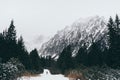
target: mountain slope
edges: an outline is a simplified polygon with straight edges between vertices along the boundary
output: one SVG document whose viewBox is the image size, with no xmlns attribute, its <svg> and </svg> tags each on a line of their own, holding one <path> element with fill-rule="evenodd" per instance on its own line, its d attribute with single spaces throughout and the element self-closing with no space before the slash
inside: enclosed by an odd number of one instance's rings
<svg viewBox="0 0 120 80">
<path fill-rule="evenodd" d="M 102 47 L 107 46 L 106 39 L 107 41 L 107 35 L 106 37 L 107 32 L 108 31 L 106 26 L 106 22 L 103 17 L 95 16 L 96 17 L 91 17 L 84 19 L 80 19 L 76 21 L 70 26 L 65 27 L 64 29 L 60 31 L 52 38 L 47 42 L 43 44 L 40 50 L 39 49 L 40 54 L 45 55 L 59 55 L 59 53 L 61 53 L 64 48 L 69 45 L 72 45 L 73 53 L 74 54 L 76 54 L 78 51 L 80 47 L 82 47 L 83 44 L 87 44 L 85 45 L 89 47 L 87 48 L 89 48 L 93 40 L 95 43 L 98 40 L 102 40 L 102 43 L 100 43 L 104 46 Z M 101 38 L 105 37 L 104 39 Z"/>
</svg>

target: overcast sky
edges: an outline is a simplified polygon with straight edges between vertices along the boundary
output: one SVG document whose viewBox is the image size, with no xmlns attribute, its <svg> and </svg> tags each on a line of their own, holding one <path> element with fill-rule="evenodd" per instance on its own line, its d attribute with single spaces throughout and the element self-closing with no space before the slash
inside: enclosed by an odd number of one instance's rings
<svg viewBox="0 0 120 80">
<path fill-rule="evenodd" d="M 118 14 L 120 14 L 120 0 L 0 0 L 0 31 L 1 31 L 8 27 L 10 23 L 11 19 L 13 19 L 15 23 L 15 24 L 18 34 L 23 36 L 25 41 L 27 45 L 30 45 L 29 48 L 38 47 L 38 44 L 43 41 L 45 37 L 46 38 L 53 35 L 59 30 L 63 29 L 66 25 L 70 25 L 75 21 L 81 17 L 83 18 L 86 17 L 98 15 L 101 16 L 105 16 L 107 19 L 109 16 L 113 16 L 117 13 Z M 40 42 L 38 41 L 39 39 L 40 41 Z"/>
</svg>

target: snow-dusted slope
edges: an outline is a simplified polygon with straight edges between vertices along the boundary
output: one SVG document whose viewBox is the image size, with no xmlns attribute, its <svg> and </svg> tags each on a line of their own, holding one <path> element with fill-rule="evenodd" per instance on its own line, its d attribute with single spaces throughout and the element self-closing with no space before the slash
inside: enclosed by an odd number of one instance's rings
<svg viewBox="0 0 120 80">
<path fill-rule="evenodd" d="M 78 49 L 85 43 L 89 48 L 93 39 L 93 41 L 96 41 L 102 39 L 104 37 L 106 37 L 105 35 L 107 32 L 106 22 L 103 17 L 95 16 L 96 17 L 91 17 L 84 19 L 80 19 L 76 21 L 70 26 L 65 27 L 63 30 L 59 31 L 58 32 L 56 35 L 47 42 L 43 44 L 39 52 L 41 53 L 39 54 L 46 55 L 54 55 L 54 56 L 59 54 L 64 48 L 70 44 L 72 45 L 73 49 L 73 54 L 76 53 L 77 53 Z M 106 44 L 106 39 L 104 38 L 103 43 L 105 46 Z"/>
</svg>

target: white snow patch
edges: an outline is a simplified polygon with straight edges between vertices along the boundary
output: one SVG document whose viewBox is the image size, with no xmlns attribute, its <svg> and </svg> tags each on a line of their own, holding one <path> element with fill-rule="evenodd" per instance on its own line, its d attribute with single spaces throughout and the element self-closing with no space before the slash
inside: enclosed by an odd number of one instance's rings
<svg viewBox="0 0 120 80">
<path fill-rule="evenodd" d="M 43 74 L 37 75 L 39 76 L 32 77 L 28 76 L 30 77 L 26 77 L 24 76 L 20 78 L 17 79 L 20 80 L 70 80 L 66 77 L 63 77 L 65 76 L 60 74 L 56 75 L 52 75 L 48 69 L 44 69 L 44 70 Z"/>
</svg>

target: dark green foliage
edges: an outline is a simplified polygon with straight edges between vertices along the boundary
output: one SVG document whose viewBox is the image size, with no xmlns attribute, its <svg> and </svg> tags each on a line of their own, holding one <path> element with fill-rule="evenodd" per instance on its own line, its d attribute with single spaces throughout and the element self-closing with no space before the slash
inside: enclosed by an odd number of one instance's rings
<svg viewBox="0 0 120 80">
<path fill-rule="evenodd" d="M 44 57 L 40 57 L 39 63 L 42 68 L 45 68 L 46 64 L 46 59 Z"/>
<path fill-rule="evenodd" d="M 8 29 L 4 31 L 2 32 L 4 33 L 0 33 L 0 57 L 2 58 L 2 62 L 4 63 L 10 59 L 10 58 L 15 57 L 13 58 L 17 58 L 22 62 L 23 66 L 24 64 L 26 68 L 28 68 L 30 64 L 29 63 L 29 58 L 27 50 L 25 49 L 24 42 L 22 36 L 17 40 L 15 27 L 13 23 L 13 21 L 11 21 L 11 23 Z"/>
<path fill-rule="evenodd" d="M 1 64 L 0 65 L 0 80 L 17 80 L 18 77 L 21 77 L 21 75 L 25 70 L 23 69 L 25 69 L 22 63 L 21 64 L 17 58 L 11 58 L 10 60 L 5 63 Z"/>
<path fill-rule="evenodd" d="M 113 19 L 110 17 L 108 24 L 109 34 L 109 43 L 110 45 L 108 55 L 108 60 L 109 58 L 108 65 L 109 65 L 115 68 L 116 67 L 120 66 L 120 21 L 118 16 L 117 14 L 114 22 Z"/>
<path fill-rule="evenodd" d="M 91 66 L 98 65 L 102 65 L 103 63 L 103 59 L 104 61 L 103 57 L 103 53 L 101 49 L 100 48 L 100 41 L 96 41 L 98 42 L 92 42 L 92 44 L 90 48 L 89 47 L 89 51 L 87 50 L 85 45 L 80 48 L 75 58 L 75 61 L 78 66 L 81 64 L 85 65 L 86 66 Z"/>
<path fill-rule="evenodd" d="M 63 50 L 58 59 L 57 62 L 58 67 L 61 69 L 62 73 L 66 72 L 64 71 L 70 69 L 74 67 L 72 59 L 72 55 L 71 46 L 70 45 L 68 46 L 64 49 Z"/>
<path fill-rule="evenodd" d="M 8 29 L 7 35 L 6 36 L 7 40 L 12 41 L 16 41 L 16 32 L 14 24 L 14 21 L 12 20 L 10 25 Z"/>
<path fill-rule="evenodd" d="M 88 64 L 86 65 L 90 66 L 97 65 L 102 65 L 103 61 L 102 60 L 102 54 L 103 54 L 100 48 L 100 46 L 99 42 L 93 42 L 91 47 L 90 48 L 90 52 L 88 54 Z"/>
<path fill-rule="evenodd" d="M 39 58 L 40 60 L 37 49 L 35 49 L 31 51 L 30 54 L 30 59 L 31 65 L 31 69 L 34 70 L 38 71 L 40 69 L 39 64 Z"/>
<path fill-rule="evenodd" d="M 45 66 L 48 67 L 50 67 L 52 63 L 52 59 L 51 56 L 47 56 L 45 60 L 46 64 Z"/>
<path fill-rule="evenodd" d="M 26 69 L 29 69 L 30 67 L 30 62 L 28 53 L 26 49 L 25 48 L 24 42 L 22 36 L 20 36 L 19 40 L 18 38 L 17 47 L 17 56 L 23 64 L 24 66 L 25 64 Z"/>
<path fill-rule="evenodd" d="M 8 60 L 12 57 L 16 57 L 17 56 L 16 52 L 17 54 L 17 47 L 16 36 L 16 32 L 14 24 L 13 26 L 13 21 L 11 21 L 10 28 L 9 26 L 8 30 L 2 31 L 4 32 L 0 34 L 0 45 L 1 43 L 0 48 L 1 55 L 0 55 L 2 59 L 3 57 L 3 62 L 9 61 Z"/>
<path fill-rule="evenodd" d="M 109 67 L 105 65 L 101 66 L 103 67 L 95 66 L 88 67 L 81 65 L 80 66 L 72 70 L 68 71 L 67 75 L 65 76 L 68 76 L 72 74 L 73 75 L 77 77 L 81 78 L 81 80 L 120 80 L 120 73 L 119 75 L 120 71 L 119 69 L 114 69 Z M 82 79 L 83 76 L 85 79 Z"/>
<path fill-rule="evenodd" d="M 87 50 L 86 52 L 86 47 L 84 46 L 85 47 L 81 47 L 78 52 L 75 58 L 76 64 L 79 66 L 81 64 L 87 65 L 88 61 Z"/>
<path fill-rule="evenodd" d="M 18 69 L 17 76 L 19 76 L 19 77 L 23 75 L 21 74 L 25 72 L 25 67 L 20 61 L 18 58 L 10 58 L 10 60 L 6 63 L 9 63 L 15 65 L 17 68 Z"/>
</svg>

